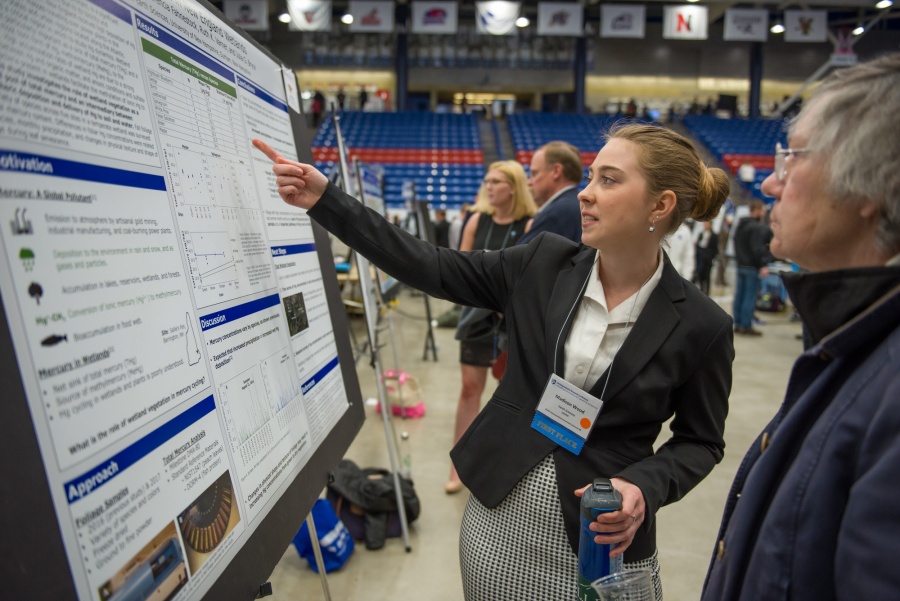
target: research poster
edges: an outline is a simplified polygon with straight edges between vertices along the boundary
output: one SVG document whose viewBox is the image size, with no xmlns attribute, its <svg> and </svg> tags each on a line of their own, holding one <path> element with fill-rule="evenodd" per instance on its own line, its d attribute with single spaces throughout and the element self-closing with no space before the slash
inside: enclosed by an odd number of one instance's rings
<svg viewBox="0 0 900 601">
<path fill-rule="evenodd" d="M 261 137 L 286 156 L 296 157 L 288 108 L 297 102 L 286 93 L 282 66 L 192 0 L 4 0 L 0 37 L 0 290 L 77 595 L 84 600 L 201 599 L 349 406 L 309 217 L 281 202 L 267 158 L 252 150 L 250 138 Z"/>
</svg>

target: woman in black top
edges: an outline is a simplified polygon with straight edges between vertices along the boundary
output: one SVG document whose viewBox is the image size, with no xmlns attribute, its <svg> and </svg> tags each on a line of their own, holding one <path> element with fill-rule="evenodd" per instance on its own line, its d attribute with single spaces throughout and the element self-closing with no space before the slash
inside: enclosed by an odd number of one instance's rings
<svg viewBox="0 0 900 601">
<path fill-rule="evenodd" d="M 491 165 L 484 179 L 476 209 L 480 209 L 466 223 L 460 246 L 460 251 L 483 250 L 496 251 L 516 244 L 530 218 L 536 213 L 536 207 L 527 185 L 527 177 L 522 166 L 514 161 L 498 161 Z M 454 431 L 454 443 L 460 438 L 479 412 L 482 395 L 486 385 L 488 371 L 497 355 L 496 336 L 500 319 L 496 312 L 466 308 L 461 317 L 457 337 L 460 341 L 460 357 L 462 386 L 458 403 Z M 459 492 L 463 487 L 453 465 L 444 490 L 449 494 Z"/>
</svg>

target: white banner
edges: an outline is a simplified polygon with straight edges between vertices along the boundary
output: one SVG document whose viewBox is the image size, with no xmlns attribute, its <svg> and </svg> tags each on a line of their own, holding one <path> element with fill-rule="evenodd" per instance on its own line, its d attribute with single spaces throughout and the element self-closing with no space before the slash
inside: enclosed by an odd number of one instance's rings
<svg viewBox="0 0 900 601">
<path fill-rule="evenodd" d="M 435 34 L 453 34 L 457 32 L 458 26 L 458 3 L 454 1 L 414 1 L 412 5 L 412 33 Z"/>
<path fill-rule="evenodd" d="M 610 38 L 645 38 L 645 5 L 618 4 L 601 4 L 601 37 Z"/>
<path fill-rule="evenodd" d="M 708 10 L 707 6 L 687 5 L 678 5 L 676 6 L 665 6 L 664 11 L 664 23 L 663 38 L 670 39 L 703 40 L 708 38 L 707 32 L 708 28 Z"/>
<path fill-rule="evenodd" d="M 521 2 L 515 2 L 504 0 L 475 1 L 477 15 L 476 20 L 477 32 L 495 35 L 511 35 L 515 29 L 515 21 L 519 16 L 521 8 Z"/>
<path fill-rule="evenodd" d="M 784 24 L 785 28 L 784 37 L 785 42 L 827 42 L 827 11 L 816 10 L 812 11 L 794 10 L 784 10 Z"/>
<path fill-rule="evenodd" d="M 583 6 L 579 3 L 541 2 L 538 5 L 538 22 L 537 31 L 538 35 L 557 36 L 583 36 L 583 21 L 584 11 Z"/>
<path fill-rule="evenodd" d="M 727 9 L 725 16 L 724 41 L 767 41 L 769 13 L 764 9 Z"/>
<path fill-rule="evenodd" d="M 268 5 L 268 0 L 224 0 L 223 7 L 223 12 L 226 17 L 245 30 L 250 31 L 267 31 L 269 28 Z"/>
<path fill-rule="evenodd" d="M 394 0 L 349 0 L 349 12 L 353 17 L 353 21 L 348 28 L 352 32 L 392 32 L 394 28 Z"/>
<path fill-rule="evenodd" d="M 292 19 L 288 29 L 295 31 L 331 31 L 332 11 L 332 0 L 287 0 L 288 11 Z"/>
</svg>

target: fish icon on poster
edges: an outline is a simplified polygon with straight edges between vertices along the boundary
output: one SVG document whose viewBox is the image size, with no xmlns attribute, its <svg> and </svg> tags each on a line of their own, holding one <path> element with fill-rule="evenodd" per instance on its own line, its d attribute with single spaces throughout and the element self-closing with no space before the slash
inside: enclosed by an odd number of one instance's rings
<svg viewBox="0 0 900 601">
<path fill-rule="evenodd" d="M 41 345 L 47 347 L 57 346 L 56 345 L 62 342 L 67 342 L 67 335 L 59 335 L 55 334 L 45 338 L 41 341 Z"/>
</svg>

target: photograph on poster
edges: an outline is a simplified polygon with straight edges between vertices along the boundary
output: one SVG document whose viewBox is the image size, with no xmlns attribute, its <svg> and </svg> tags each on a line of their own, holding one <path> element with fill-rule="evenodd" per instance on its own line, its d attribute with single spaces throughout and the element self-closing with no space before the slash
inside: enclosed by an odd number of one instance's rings
<svg viewBox="0 0 900 601">
<path fill-rule="evenodd" d="M 283 302 L 289 326 L 289 332 L 292 337 L 309 327 L 309 322 L 302 292 L 283 297 Z"/>
<path fill-rule="evenodd" d="M 184 557 L 176 531 L 174 522 L 170 522 L 136 554 L 128 560 L 120 570 L 101 586 L 98 592 L 100 601 L 137 601 L 151 598 L 160 601 L 169 601 L 184 587 L 188 580 Z"/>
<path fill-rule="evenodd" d="M 240 520 L 240 513 L 234 501 L 234 488 L 227 470 L 178 516 L 179 531 L 184 542 L 188 564 L 191 575 L 195 575 L 212 555 L 216 549 L 234 529 Z"/>
</svg>

